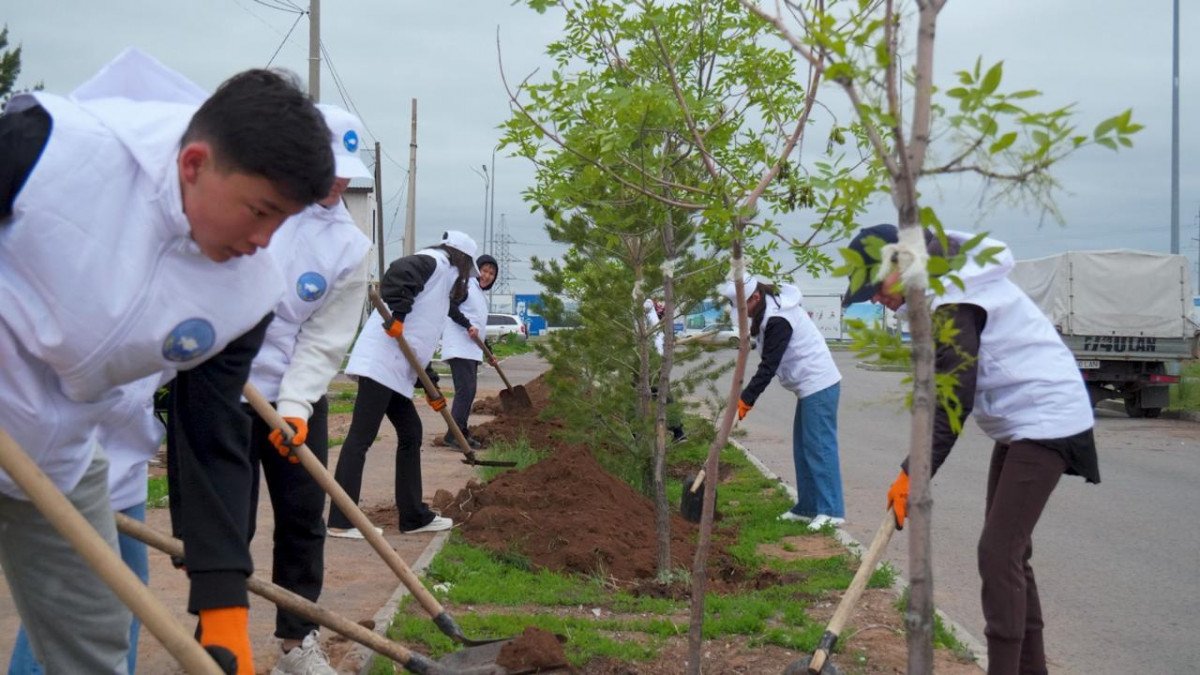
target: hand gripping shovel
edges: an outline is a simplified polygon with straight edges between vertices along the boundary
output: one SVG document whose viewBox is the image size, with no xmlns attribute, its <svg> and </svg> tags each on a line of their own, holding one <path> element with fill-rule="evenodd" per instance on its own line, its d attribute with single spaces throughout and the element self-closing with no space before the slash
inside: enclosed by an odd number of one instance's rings
<svg viewBox="0 0 1200 675">
<path fill-rule="evenodd" d="M 50 480 L 23 451 L 8 433 L 0 428 L 0 467 L 8 474 L 55 529 L 67 540 L 95 572 L 133 612 L 168 651 L 189 673 L 202 673 L 210 675 L 222 675 L 223 671 L 191 635 L 150 592 Z"/>
<path fill-rule="evenodd" d="M 504 467 L 515 467 L 517 462 L 482 460 L 477 459 L 474 451 L 469 445 L 457 423 L 453 420 L 448 406 L 444 404 L 438 409 L 447 425 L 449 433 L 453 435 L 460 450 L 467 457 L 462 462 L 473 465 Z M 431 406 L 438 400 L 446 401 L 439 389 L 431 381 L 403 335 L 397 335 L 395 340 L 413 370 L 417 373 Z M 370 299 L 387 326 L 394 320 L 386 305 L 373 287 L 369 292 Z"/>
<path fill-rule="evenodd" d="M 342 616 L 321 607 L 312 601 L 272 583 L 252 575 L 247 578 L 247 586 L 250 591 L 266 599 L 281 608 L 323 626 L 400 664 L 413 673 L 428 675 L 513 675 L 503 668 L 494 664 L 477 664 L 467 669 L 456 669 L 443 662 L 434 662 L 424 655 L 412 651 Z M 117 512 L 116 519 L 119 531 L 171 556 L 182 558 L 185 553 L 182 542 L 159 532 L 139 521 Z"/>
<path fill-rule="evenodd" d="M 835 646 L 842 631 L 896 529 L 896 523 L 893 510 L 889 508 L 868 550 L 861 560 L 860 565 L 851 583 L 839 603 L 813 655 L 795 661 L 785 669 L 784 675 L 801 675 L 805 673 L 812 675 L 838 675 L 839 671 L 828 659 Z"/>
<path fill-rule="evenodd" d="M 331 498 L 332 502 L 353 524 L 430 616 L 441 631 L 456 642 L 469 646 L 480 646 L 511 639 L 473 640 L 466 637 L 456 622 L 424 586 L 397 552 L 391 547 L 366 516 L 305 444 L 293 445 L 293 451 L 304 467 Z M 281 430 L 285 438 L 290 442 L 293 430 L 253 385 L 248 382 L 244 385 L 243 394 L 249 403 L 271 428 Z"/>
<path fill-rule="evenodd" d="M 492 353 L 483 340 L 476 335 L 472 337 L 476 345 L 480 347 L 489 362 L 494 367 L 507 388 L 500 392 L 500 401 L 503 410 L 508 413 L 515 413 L 528 411 L 533 409 L 532 402 L 526 388 L 522 385 L 513 386 L 509 381 Z"/>
</svg>

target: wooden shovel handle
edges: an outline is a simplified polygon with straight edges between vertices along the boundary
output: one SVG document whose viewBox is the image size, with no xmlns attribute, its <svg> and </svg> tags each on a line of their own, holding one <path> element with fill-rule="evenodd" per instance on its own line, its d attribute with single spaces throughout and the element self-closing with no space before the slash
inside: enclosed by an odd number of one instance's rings
<svg viewBox="0 0 1200 675">
<path fill-rule="evenodd" d="M 513 388 L 511 384 L 500 367 L 493 354 L 482 339 L 476 335 L 471 337 L 476 344 L 482 349 L 483 353 L 496 370 L 507 388 L 510 392 Z"/>
<path fill-rule="evenodd" d="M 395 336 L 395 340 L 411 367 L 417 374 L 428 399 L 431 401 L 444 398 L 439 389 L 433 383 L 425 372 L 424 366 L 419 361 L 405 338 L 401 335 Z M 477 461 L 474 451 L 470 446 L 458 425 L 453 419 L 448 406 L 444 405 L 439 411 L 447 425 L 449 433 L 453 435 L 460 450 L 472 464 Z M 394 320 L 390 311 L 378 293 L 374 288 L 370 288 L 368 292 L 369 298 L 387 326 Z"/>
<path fill-rule="evenodd" d="M 373 525 L 357 504 L 338 483 L 307 445 L 301 444 L 292 449 L 304 467 L 331 498 L 334 505 L 349 519 L 405 586 L 431 616 L 436 617 L 445 611 L 437 600 L 424 586 L 400 556 L 375 529 Z M 281 430 L 285 438 L 290 441 L 293 433 L 292 427 L 286 423 L 276 410 L 251 383 L 247 382 L 243 389 L 243 395 L 258 414 L 271 428 Z"/>
<path fill-rule="evenodd" d="M 191 635 L 152 594 L 71 503 L 24 452 L 7 432 L 0 428 L 0 466 L 14 481 L 49 522 L 74 548 L 93 570 L 133 612 L 168 651 L 189 673 L 223 675 L 223 671 Z"/>
<path fill-rule="evenodd" d="M 835 641 L 847 622 L 896 529 L 896 523 L 893 510 L 889 507 L 882 522 L 861 562 L 851 583 L 841 599 L 837 608 L 826 629 L 825 635 Z M 821 645 L 813 654 L 809 666 L 809 672 L 819 673 L 833 648 L 833 641 L 826 645 L 827 639 L 823 637 Z"/>
<path fill-rule="evenodd" d="M 366 646 L 378 653 L 402 664 L 406 664 L 422 655 L 412 653 L 400 645 L 295 593 L 252 575 L 247 578 L 247 586 L 250 591 L 268 600 L 280 608 L 326 627 L 355 642 Z M 117 512 L 116 518 L 119 531 L 169 555 L 181 558 L 185 554 L 182 542 L 166 535 L 139 521 Z"/>
</svg>

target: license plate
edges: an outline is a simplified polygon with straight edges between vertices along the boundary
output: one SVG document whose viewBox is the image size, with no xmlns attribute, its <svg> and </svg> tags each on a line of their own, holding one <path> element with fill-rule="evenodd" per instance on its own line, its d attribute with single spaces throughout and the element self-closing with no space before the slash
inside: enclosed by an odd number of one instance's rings
<svg viewBox="0 0 1200 675">
<path fill-rule="evenodd" d="M 1077 367 L 1080 369 L 1100 369 L 1100 360 L 1077 360 Z"/>
</svg>

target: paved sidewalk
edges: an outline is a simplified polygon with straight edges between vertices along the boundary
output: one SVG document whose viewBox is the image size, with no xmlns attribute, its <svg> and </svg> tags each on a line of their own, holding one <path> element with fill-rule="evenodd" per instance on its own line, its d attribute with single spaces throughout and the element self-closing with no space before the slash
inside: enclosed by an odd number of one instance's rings
<svg viewBox="0 0 1200 675">
<path fill-rule="evenodd" d="M 370 621 L 394 597 L 400 583 L 367 542 L 330 538 L 326 542 L 326 575 L 320 605 L 353 621 Z M 446 432 L 441 415 L 417 400 L 424 431 L 422 470 L 425 499 L 429 501 L 440 488 L 456 493 L 474 476 L 474 469 L 460 461 L 461 453 L 433 445 L 432 440 Z M 378 439 L 369 452 L 360 502 L 366 511 L 392 504 L 395 433 L 385 420 Z M 185 612 L 188 586 L 185 575 L 172 567 L 166 555 L 150 551 L 150 589 L 190 632 L 196 620 Z M 251 630 L 258 673 L 269 673 L 281 651 L 274 636 L 275 605 L 251 595 Z M 270 580 L 273 514 L 264 484 L 259 502 L 257 534 L 251 546 L 258 578 Z M 404 535 L 392 528 L 385 528 L 384 535 L 409 565 L 428 560 L 445 539 L 434 534 Z M 183 672 L 152 635 L 142 627 L 138 672 L 160 674 Z M 6 671 L 19 620 L 6 584 L 0 578 L 0 666 Z M 341 673 L 357 673 L 362 665 L 362 654 L 327 630 L 322 630 L 322 641 Z M 508 358 L 500 363 L 513 385 L 524 384 L 541 373 L 546 364 L 532 354 Z M 477 399 L 496 395 L 504 385 L 493 368 L 481 366 Z M 162 532 L 169 532 L 169 518 L 166 509 L 149 510 L 146 523 Z M 330 450 L 330 467 L 335 467 L 340 447 Z M 345 425 L 331 428 L 331 436 L 345 435 Z M 484 423 L 489 417 L 472 416 L 472 424 Z M 442 380 L 448 388 L 451 384 L 448 376 Z M 380 633 L 386 628 L 382 624 L 375 629 Z"/>
</svg>

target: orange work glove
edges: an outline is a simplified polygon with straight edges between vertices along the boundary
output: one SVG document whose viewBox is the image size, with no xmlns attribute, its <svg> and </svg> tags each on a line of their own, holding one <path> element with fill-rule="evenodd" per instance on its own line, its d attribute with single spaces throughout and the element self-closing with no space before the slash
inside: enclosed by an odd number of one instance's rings
<svg viewBox="0 0 1200 675">
<path fill-rule="evenodd" d="M 443 395 L 443 397 L 433 398 L 427 399 L 430 406 L 434 411 L 440 411 L 446 407 L 446 399 Z"/>
<path fill-rule="evenodd" d="M 226 650 L 236 658 L 236 675 L 254 675 L 255 670 L 248 630 L 248 607 L 226 607 L 225 608 L 205 609 L 200 610 L 200 644 L 206 648 L 216 648 Z"/>
<path fill-rule="evenodd" d="M 285 439 L 281 430 L 277 429 L 271 431 L 268 437 L 281 456 L 285 457 L 293 464 L 299 463 L 299 459 L 293 452 L 293 448 L 306 442 L 308 429 L 306 419 L 291 417 L 283 417 L 284 421 L 293 428 L 293 434 L 290 442 Z"/>
<path fill-rule="evenodd" d="M 404 323 L 398 320 L 394 320 L 389 324 L 384 325 L 387 335 L 394 338 L 399 337 L 403 334 L 404 327 Z"/>
<path fill-rule="evenodd" d="M 738 420 L 744 420 L 747 414 L 751 411 L 753 406 L 745 403 L 743 400 L 739 399 L 738 404 L 737 412 L 737 416 Z"/>
<path fill-rule="evenodd" d="M 907 504 L 910 488 L 909 475 L 902 469 L 888 492 L 887 499 L 887 506 L 893 510 L 896 522 L 897 530 L 902 530 L 907 514 Z"/>
</svg>

